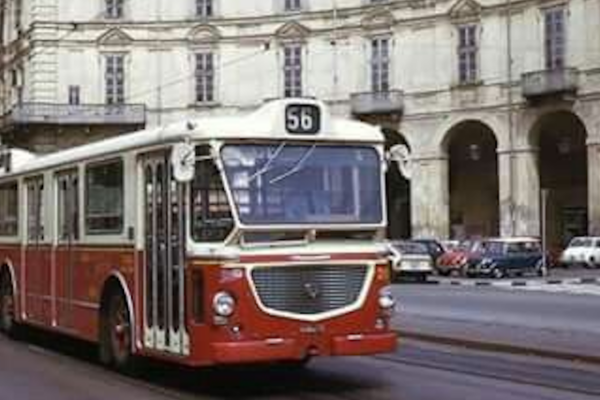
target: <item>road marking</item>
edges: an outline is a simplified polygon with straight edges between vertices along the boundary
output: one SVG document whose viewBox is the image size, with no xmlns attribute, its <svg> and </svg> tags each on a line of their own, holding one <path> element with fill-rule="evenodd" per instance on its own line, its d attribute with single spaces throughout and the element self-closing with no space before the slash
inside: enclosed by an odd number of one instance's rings
<svg viewBox="0 0 600 400">
<path fill-rule="evenodd" d="M 505 290 L 520 291 L 533 291 L 555 293 L 562 293 L 600 296 L 600 278 L 596 277 L 589 277 L 585 278 L 545 278 L 505 280 L 477 279 L 443 279 L 432 280 L 432 283 L 443 285 L 473 287 L 491 287 Z"/>
<path fill-rule="evenodd" d="M 554 293 L 561 293 L 600 296 L 600 285 L 596 284 L 569 283 L 569 282 L 557 284 L 551 284 L 535 282 L 530 282 L 525 286 L 499 286 L 500 288 L 509 290 L 522 291 L 532 291 Z"/>
</svg>

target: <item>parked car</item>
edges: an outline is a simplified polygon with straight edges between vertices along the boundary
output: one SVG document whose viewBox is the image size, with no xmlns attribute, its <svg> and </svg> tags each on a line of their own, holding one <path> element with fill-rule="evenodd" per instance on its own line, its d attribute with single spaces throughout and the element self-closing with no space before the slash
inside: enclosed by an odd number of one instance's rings
<svg viewBox="0 0 600 400">
<path fill-rule="evenodd" d="M 418 281 L 426 281 L 427 277 L 434 271 L 432 259 L 427 248 L 424 244 L 417 242 L 404 240 L 406 241 L 389 241 L 391 277 L 393 281 L 402 278 L 414 278 Z"/>
<path fill-rule="evenodd" d="M 455 239 L 452 239 L 448 240 L 444 240 L 440 242 L 444 249 L 444 253 L 458 249 L 461 243 L 461 241 Z"/>
<path fill-rule="evenodd" d="M 479 260 L 479 253 L 481 249 L 481 241 L 477 240 L 472 240 L 470 241 L 465 241 L 461 242 L 453 249 L 447 250 L 439 259 L 436 267 L 439 274 L 443 276 L 456 275 L 460 276 L 465 274 L 467 266 L 472 258 Z"/>
<path fill-rule="evenodd" d="M 522 275 L 526 273 L 531 273 L 540 276 L 544 276 L 548 273 L 544 255 L 540 241 L 535 238 L 502 238 L 500 239 L 489 239 L 482 242 L 482 250 L 478 259 L 474 259 L 470 261 L 466 272 L 467 276 L 487 276 L 499 279 L 508 276 Z"/>
<path fill-rule="evenodd" d="M 416 239 L 412 240 L 413 242 L 420 243 L 424 244 L 427 248 L 428 252 L 432 259 L 434 268 L 440 256 L 441 256 L 445 253 L 445 249 L 439 241 L 435 239 L 426 239 L 422 238 L 420 239 Z"/>
<path fill-rule="evenodd" d="M 568 246 L 562 253 L 559 261 L 562 266 L 570 267 L 579 265 L 591 268 L 600 268 L 600 237 L 575 237 L 570 241 Z"/>
</svg>

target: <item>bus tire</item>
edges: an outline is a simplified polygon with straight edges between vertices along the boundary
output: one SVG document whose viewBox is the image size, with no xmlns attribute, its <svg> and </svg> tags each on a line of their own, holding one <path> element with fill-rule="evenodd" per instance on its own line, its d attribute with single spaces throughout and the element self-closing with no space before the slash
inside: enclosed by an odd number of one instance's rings
<svg viewBox="0 0 600 400">
<path fill-rule="evenodd" d="M 127 307 L 127 303 L 124 296 L 120 290 L 111 290 L 109 294 L 104 298 L 101 308 L 100 331 L 100 361 L 104 364 L 118 370 L 127 372 L 131 371 L 133 367 L 132 340 L 132 320 Z"/>
<path fill-rule="evenodd" d="M 298 371 L 306 369 L 309 365 L 312 359 L 311 355 L 300 359 L 290 360 L 284 360 L 277 363 L 277 365 L 281 367 L 286 370 L 293 371 Z"/>
<path fill-rule="evenodd" d="M 14 300 L 13 285 L 11 277 L 6 268 L 0 269 L 0 331 L 8 336 L 14 337 L 16 329 L 15 320 L 15 313 Z"/>
</svg>

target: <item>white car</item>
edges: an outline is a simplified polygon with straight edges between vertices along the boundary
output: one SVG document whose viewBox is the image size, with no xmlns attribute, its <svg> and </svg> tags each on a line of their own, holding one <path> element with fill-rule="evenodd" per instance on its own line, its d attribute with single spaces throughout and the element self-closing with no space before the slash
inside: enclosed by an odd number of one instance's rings
<svg viewBox="0 0 600 400">
<path fill-rule="evenodd" d="M 600 267 L 600 237 L 575 237 L 570 242 L 567 248 L 562 253 L 560 259 L 560 264 L 566 266 L 572 266 L 581 265 L 587 267 Z"/>
<path fill-rule="evenodd" d="M 422 243 L 411 241 L 390 241 L 389 244 L 392 280 L 396 280 L 400 278 L 409 277 L 415 278 L 417 281 L 424 282 L 427 278 L 434 271 L 433 261 L 426 246 Z"/>
</svg>

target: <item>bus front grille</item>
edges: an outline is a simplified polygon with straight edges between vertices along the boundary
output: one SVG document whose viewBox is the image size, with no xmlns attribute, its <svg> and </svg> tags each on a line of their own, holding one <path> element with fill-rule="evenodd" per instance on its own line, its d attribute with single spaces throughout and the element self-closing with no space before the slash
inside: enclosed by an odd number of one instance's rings
<svg viewBox="0 0 600 400">
<path fill-rule="evenodd" d="M 344 308 L 353 304 L 358 300 L 365 284 L 367 273 L 367 265 L 297 265 L 295 266 L 287 266 L 259 267 L 252 270 L 252 279 L 259 298 L 264 307 L 275 311 L 305 315 L 319 314 Z"/>
</svg>

